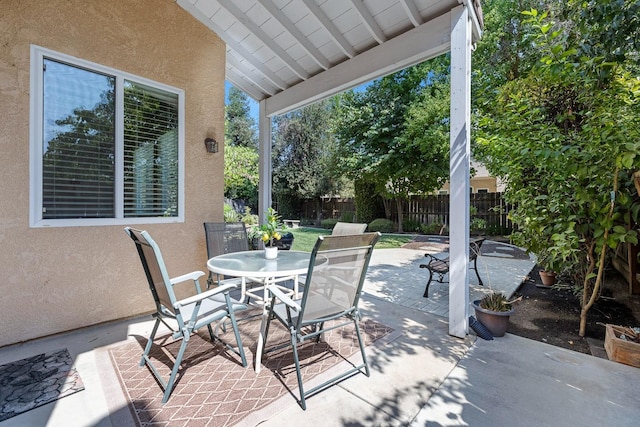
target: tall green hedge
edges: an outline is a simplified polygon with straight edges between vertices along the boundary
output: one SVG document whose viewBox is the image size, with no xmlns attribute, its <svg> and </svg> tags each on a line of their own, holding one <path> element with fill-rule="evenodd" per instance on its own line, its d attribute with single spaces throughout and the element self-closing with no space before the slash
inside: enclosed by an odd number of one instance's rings
<svg viewBox="0 0 640 427">
<path fill-rule="evenodd" d="M 371 183 L 359 180 L 354 183 L 356 212 L 356 221 L 360 223 L 369 223 L 380 216 L 380 211 L 384 212 L 384 206 L 381 210 L 381 202 L 380 198 L 375 191 L 375 186 Z"/>
</svg>

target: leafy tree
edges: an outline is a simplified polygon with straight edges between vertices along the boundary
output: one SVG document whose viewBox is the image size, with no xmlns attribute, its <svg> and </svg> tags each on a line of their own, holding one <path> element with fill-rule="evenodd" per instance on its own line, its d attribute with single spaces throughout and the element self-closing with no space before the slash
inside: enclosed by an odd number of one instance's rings
<svg viewBox="0 0 640 427">
<path fill-rule="evenodd" d="M 522 51 L 520 55 L 534 55 L 533 67 L 491 91 L 486 85 L 479 104 L 478 152 L 490 171 L 507 182 L 506 198 L 517 207 L 510 215 L 520 230 L 514 234 L 515 242 L 540 255 L 555 267 L 562 265 L 571 269 L 581 292 L 580 336 L 585 336 L 587 313 L 599 294 L 608 249 L 624 242 L 637 242 L 637 233 L 625 227 L 638 221 L 640 202 L 634 184 L 634 175 L 640 168 L 640 82 L 627 72 L 634 67 L 628 62 L 629 54 L 618 55 L 632 45 L 625 35 L 605 25 L 589 25 L 589 16 L 614 20 L 618 12 L 629 17 L 628 6 L 633 2 L 619 1 L 611 3 L 570 1 L 564 4 L 554 3 L 553 9 L 560 21 L 551 21 L 548 12 L 539 13 L 535 8 L 526 12 L 520 26 L 526 34 L 522 36 L 534 43 L 537 51 Z M 610 55 L 604 53 L 604 45 L 619 51 Z M 627 23 L 619 25 L 618 29 L 629 29 Z"/>
<path fill-rule="evenodd" d="M 258 202 L 259 166 L 259 155 L 255 148 L 230 145 L 225 147 L 224 177 L 224 194 L 226 198 L 244 200 L 247 205 L 257 211 Z"/>
<path fill-rule="evenodd" d="M 230 145 L 257 148 L 258 144 L 256 126 L 254 121 L 250 114 L 250 109 L 247 96 L 245 93 L 232 86 L 229 88 L 228 102 L 225 108 L 225 141 Z"/>
<path fill-rule="evenodd" d="M 348 92 L 342 95 L 338 107 L 336 133 L 340 141 L 340 168 L 353 178 L 359 178 L 373 183 L 377 193 L 383 195 L 387 201 L 395 199 L 401 232 L 403 220 L 402 201 L 413 194 L 425 194 L 438 189 L 446 179 L 449 170 L 448 155 L 449 142 L 448 129 L 449 104 L 448 57 L 444 56 L 398 72 L 375 81 L 362 92 Z"/>
<path fill-rule="evenodd" d="M 337 189 L 341 181 L 331 166 L 335 143 L 333 136 L 329 128 L 332 113 L 331 102 L 326 100 L 274 118 L 274 145 L 272 153 L 274 195 L 277 197 L 279 211 L 284 215 L 300 216 L 301 200 L 315 200 L 317 205 L 316 212 L 321 213 L 320 205 L 321 197 L 327 194 L 333 194 Z"/>
</svg>

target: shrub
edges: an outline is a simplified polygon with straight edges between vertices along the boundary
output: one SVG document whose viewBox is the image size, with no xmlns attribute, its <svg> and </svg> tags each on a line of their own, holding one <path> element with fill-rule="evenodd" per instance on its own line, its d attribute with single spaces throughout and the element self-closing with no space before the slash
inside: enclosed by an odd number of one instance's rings
<svg viewBox="0 0 640 427">
<path fill-rule="evenodd" d="M 351 223 L 354 222 L 354 213 L 352 212 L 343 212 L 340 217 L 340 221 L 345 222 Z"/>
<path fill-rule="evenodd" d="M 325 219 L 321 221 L 321 227 L 327 229 L 332 229 L 338 221 L 339 220 L 335 219 L 329 218 L 331 219 Z"/>
<path fill-rule="evenodd" d="M 414 219 L 410 218 L 405 218 L 403 221 L 403 230 L 406 232 L 419 232 L 421 229 L 421 223 L 418 221 Z"/>
<path fill-rule="evenodd" d="M 224 220 L 226 222 L 235 222 L 239 221 L 238 214 L 231 205 L 225 203 L 223 208 Z"/>
<path fill-rule="evenodd" d="M 240 219 L 243 222 L 247 225 L 253 225 L 258 224 L 259 220 L 259 216 L 251 213 L 251 208 L 247 206 L 246 206 L 243 214 Z"/>
<path fill-rule="evenodd" d="M 389 233 L 394 231 L 394 225 L 392 221 L 385 218 L 379 218 L 374 220 L 368 224 L 368 229 L 370 232 L 374 232 L 378 231 L 384 233 Z"/>
<path fill-rule="evenodd" d="M 424 234 L 437 234 L 435 235 L 441 234 L 441 230 L 443 230 L 443 224 L 439 223 L 432 223 L 428 224 L 422 224 L 420 227 L 420 231 Z"/>
</svg>

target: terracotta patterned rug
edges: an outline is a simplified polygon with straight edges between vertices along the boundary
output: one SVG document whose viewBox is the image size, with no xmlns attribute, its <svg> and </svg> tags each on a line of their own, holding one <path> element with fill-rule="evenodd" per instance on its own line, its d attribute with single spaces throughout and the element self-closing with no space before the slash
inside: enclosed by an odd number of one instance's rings
<svg viewBox="0 0 640 427">
<path fill-rule="evenodd" d="M 0 366 L 0 421 L 4 420 L 85 389 L 83 383 L 73 365 L 73 361 L 67 349 L 60 349 L 50 352 L 37 355 L 9 363 Z"/>
<path fill-rule="evenodd" d="M 163 391 L 147 367 L 140 367 L 139 363 L 146 341 L 146 337 L 137 337 L 137 342 L 132 341 L 110 348 L 109 353 L 134 419 L 139 426 L 229 426 L 237 424 L 250 415 L 255 417 L 256 413 L 287 394 L 287 404 L 297 404 L 298 393 L 296 373 L 290 345 L 263 357 L 261 373 L 256 374 L 254 370 L 254 357 L 260 325 L 260 316 L 240 322 L 239 326 L 248 363 L 246 368 L 242 368 L 239 356 L 227 350 L 219 343 L 211 343 L 206 327 L 190 338 L 174 388 L 167 404 L 161 404 Z M 359 363 L 360 359 L 357 337 L 352 325 L 332 330 L 326 334 L 325 340 L 319 343 L 312 342 L 300 347 L 299 355 L 305 383 L 356 353 L 355 363 Z M 181 341 L 171 342 L 170 335 L 157 339 L 151 353 L 152 360 L 165 379 L 168 377 Z M 361 330 L 366 346 L 393 332 L 391 328 L 371 320 L 366 320 L 361 323 Z M 274 321 L 271 325 L 267 347 L 284 342 L 289 342 L 289 334 L 282 325 Z M 234 343 L 232 328 L 228 328 L 223 338 Z"/>
</svg>

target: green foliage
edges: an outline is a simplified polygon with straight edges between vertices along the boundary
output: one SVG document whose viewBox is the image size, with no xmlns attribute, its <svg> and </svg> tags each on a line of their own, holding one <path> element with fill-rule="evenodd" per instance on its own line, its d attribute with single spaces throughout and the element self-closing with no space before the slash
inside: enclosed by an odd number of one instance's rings
<svg viewBox="0 0 640 427">
<path fill-rule="evenodd" d="M 340 221 L 344 222 L 348 222 L 350 223 L 354 222 L 354 213 L 352 212 L 342 212 L 340 216 Z"/>
<path fill-rule="evenodd" d="M 317 199 L 326 194 L 335 194 L 341 182 L 332 165 L 335 143 L 329 124 L 332 113 L 331 102 L 323 101 L 274 118 L 274 144 L 272 154 L 274 192 L 277 196 L 279 205 L 286 198 L 290 206 L 299 206 L 302 200 Z"/>
<path fill-rule="evenodd" d="M 570 269 L 583 288 L 583 315 L 596 298 L 607 248 L 615 248 L 620 242 L 637 242 L 637 233 L 624 226 L 638 220 L 639 201 L 633 185 L 633 173 L 640 169 L 640 81 L 628 73 L 638 67 L 627 59 L 638 52 L 630 53 L 629 45 L 636 46 L 620 30 L 629 26 L 627 20 L 618 27 L 608 25 L 609 18 L 617 23 L 617 12 L 637 23 L 637 16 L 630 17 L 631 2 L 570 2 L 565 3 L 553 2 L 549 10 L 542 12 L 532 9 L 523 13 L 524 19 L 519 22 L 523 38 L 536 45 L 536 51 L 523 50 L 519 58 L 533 66 L 498 87 L 483 87 L 479 94 L 477 155 L 482 158 L 490 171 L 508 182 L 505 198 L 516 207 L 509 216 L 519 227 L 512 237 L 514 242 L 539 255 L 542 264 L 554 269 Z M 559 22 L 551 20 L 549 11 L 554 12 Z M 613 47 L 617 52 L 604 53 Z M 581 321 L 581 336 L 585 330 Z"/>
<path fill-rule="evenodd" d="M 477 232 L 481 232 L 486 231 L 487 225 L 486 219 L 475 217 L 471 219 L 470 223 L 470 227 L 471 231 Z"/>
<path fill-rule="evenodd" d="M 232 206 L 226 203 L 225 203 L 223 207 L 223 211 L 224 219 L 225 222 L 237 222 L 239 221 L 239 217 L 238 213 L 234 210 Z"/>
<path fill-rule="evenodd" d="M 484 309 L 496 312 L 506 312 L 512 310 L 512 304 L 503 293 L 497 293 L 493 292 L 485 295 L 480 301 L 479 306 Z"/>
<path fill-rule="evenodd" d="M 421 224 L 420 229 L 421 233 L 426 234 L 433 234 L 437 235 L 441 234 L 441 231 L 443 231 L 443 227 L 446 231 L 446 227 L 441 223 L 431 223 L 427 224 Z"/>
<path fill-rule="evenodd" d="M 340 142 L 338 167 L 352 178 L 369 182 L 375 186 L 375 193 L 390 199 L 405 199 L 414 194 L 425 194 L 440 187 L 448 175 L 449 169 L 448 155 L 449 149 L 449 105 L 448 56 L 443 56 L 398 72 L 375 81 L 362 92 L 346 92 L 339 99 L 335 124 L 336 135 Z M 402 211 L 397 213 L 402 219 Z"/>
<path fill-rule="evenodd" d="M 403 223 L 403 230 L 407 232 L 418 232 L 421 230 L 421 226 L 422 224 L 418 221 L 414 219 L 410 218 L 404 218 Z"/>
<path fill-rule="evenodd" d="M 356 179 L 354 182 L 355 195 L 356 215 L 357 221 L 361 223 L 368 223 L 374 220 L 378 215 L 381 210 L 379 206 L 379 197 L 375 196 L 375 185 L 364 180 Z"/>
<path fill-rule="evenodd" d="M 258 224 L 259 220 L 259 219 L 258 215 L 254 214 L 251 213 L 251 209 L 249 206 L 245 206 L 245 209 L 243 214 L 241 215 L 240 220 L 242 222 L 249 226 L 249 225 L 253 225 Z"/>
<path fill-rule="evenodd" d="M 228 102 L 225 108 L 225 142 L 229 145 L 240 147 L 248 147 L 257 150 L 258 143 L 256 125 L 250 114 L 250 109 L 247 96 L 245 93 L 231 86 L 229 90 L 228 98 Z"/>
<path fill-rule="evenodd" d="M 259 173 L 258 168 L 259 160 L 259 156 L 256 150 L 248 147 L 232 146 L 225 146 L 225 153 L 224 171 L 225 183 L 224 194 L 226 198 L 237 200 L 238 199 L 244 200 L 246 204 L 255 208 L 258 203 L 258 193 Z"/>
<path fill-rule="evenodd" d="M 261 232 L 260 238 L 265 244 L 265 246 L 274 246 L 274 241 L 282 239 L 281 231 L 285 228 L 281 220 L 281 216 L 271 207 L 267 210 L 265 218 L 265 222 L 256 228 Z"/>
<path fill-rule="evenodd" d="M 333 228 L 336 224 L 338 221 L 338 219 L 328 218 L 330 219 L 323 219 L 321 222 L 321 227 L 324 229 L 333 229 Z"/>
<path fill-rule="evenodd" d="M 378 231 L 382 233 L 390 233 L 394 231 L 394 224 L 392 221 L 385 218 L 378 218 L 368 224 L 368 231 L 374 232 Z"/>
</svg>

